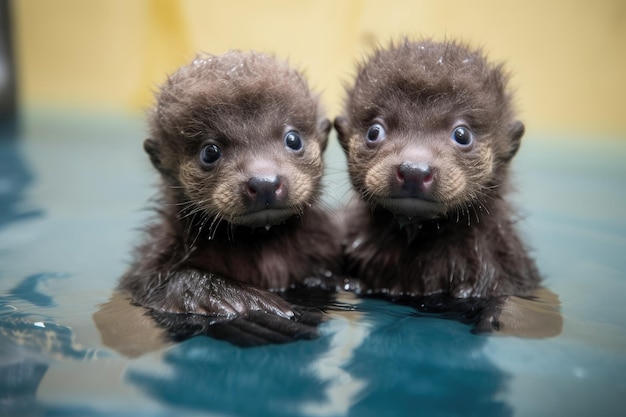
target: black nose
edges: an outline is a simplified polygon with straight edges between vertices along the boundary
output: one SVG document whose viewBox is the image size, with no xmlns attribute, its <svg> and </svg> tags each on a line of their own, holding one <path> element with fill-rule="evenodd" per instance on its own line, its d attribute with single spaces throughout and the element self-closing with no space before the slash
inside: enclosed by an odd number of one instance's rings
<svg viewBox="0 0 626 417">
<path fill-rule="evenodd" d="M 282 200 L 283 196 L 283 185 L 280 176 L 256 176 L 249 179 L 247 185 L 247 192 L 249 197 L 257 204 L 268 207 L 277 202 Z"/>
<path fill-rule="evenodd" d="M 412 193 L 424 193 L 429 191 L 433 182 L 434 176 L 434 170 L 427 162 L 404 162 L 397 167 L 397 179 L 402 188 Z"/>
</svg>

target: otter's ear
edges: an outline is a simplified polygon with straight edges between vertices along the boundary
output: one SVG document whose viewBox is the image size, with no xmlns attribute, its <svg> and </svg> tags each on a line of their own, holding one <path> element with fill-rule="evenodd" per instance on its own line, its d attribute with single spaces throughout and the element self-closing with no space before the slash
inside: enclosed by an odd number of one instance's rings
<svg viewBox="0 0 626 417">
<path fill-rule="evenodd" d="M 349 126 L 348 120 L 343 116 L 337 116 L 334 121 L 334 126 L 338 134 L 338 139 L 341 145 L 345 152 L 348 152 L 348 144 L 349 136 L 348 132 Z"/>
<path fill-rule="evenodd" d="M 519 121 L 515 121 L 510 127 L 509 132 L 510 141 L 511 145 L 510 152 L 507 159 L 509 160 L 513 158 L 519 149 L 521 143 L 521 139 L 525 131 L 525 127 L 523 123 Z"/>
<path fill-rule="evenodd" d="M 146 139 L 143 144 L 145 152 L 148 154 L 153 165 L 157 170 L 162 171 L 162 162 L 160 156 L 160 150 L 159 143 L 152 139 Z"/>
<path fill-rule="evenodd" d="M 322 135 L 322 141 L 320 142 L 320 146 L 322 153 L 326 149 L 328 142 L 328 137 L 331 127 L 331 123 L 329 119 L 323 119 L 319 122 L 318 127 L 319 130 Z"/>
</svg>

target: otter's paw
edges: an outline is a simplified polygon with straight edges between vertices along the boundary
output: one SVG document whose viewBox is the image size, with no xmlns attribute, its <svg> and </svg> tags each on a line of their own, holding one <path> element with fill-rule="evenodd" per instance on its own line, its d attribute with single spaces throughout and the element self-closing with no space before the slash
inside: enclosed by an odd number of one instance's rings
<svg viewBox="0 0 626 417">
<path fill-rule="evenodd" d="M 322 315 L 306 309 L 300 310 L 293 305 L 294 318 L 291 319 L 259 310 L 253 310 L 246 313 L 229 318 L 223 318 L 219 319 L 201 314 L 175 314 L 151 310 L 150 314 L 161 327 L 165 328 L 170 338 L 175 341 L 182 341 L 195 336 L 207 336 L 225 341 L 241 347 L 249 347 L 270 344 L 282 344 L 304 339 L 312 339 L 318 336 L 318 325 L 322 320 Z"/>
<path fill-rule="evenodd" d="M 201 271 L 191 269 L 172 273 L 164 285 L 150 292 L 145 291 L 135 296 L 133 301 L 137 304 L 163 313 L 176 314 L 196 314 L 206 316 L 216 321 L 233 318 L 240 315 L 244 315 L 252 311 L 261 311 L 288 319 L 294 317 L 295 314 L 290 305 L 276 294 L 244 283 Z"/>
<path fill-rule="evenodd" d="M 236 281 L 210 274 L 205 274 L 192 270 L 186 272 L 183 279 L 178 282 L 171 280 L 165 305 L 151 306 L 149 313 L 160 326 L 166 329 L 170 338 L 176 341 L 181 341 L 194 336 L 203 335 L 227 341 L 239 346 L 256 346 L 265 344 L 286 343 L 302 339 L 310 339 L 317 336 L 317 327 L 323 319 L 322 313 L 317 309 L 297 306 L 281 298 L 278 294 Z"/>
<path fill-rule="evenodd" d="M 229 318 L 245 315 L 255 312 L 261 312 L 287 319 L 292 319 L 296 315 L 290 304 L 276 294 L 266 290 L 235 281 L 214 276 L 208 281 L 204 290 L 194 295 L 196 305 L 187 312 Z"/>
</svg>

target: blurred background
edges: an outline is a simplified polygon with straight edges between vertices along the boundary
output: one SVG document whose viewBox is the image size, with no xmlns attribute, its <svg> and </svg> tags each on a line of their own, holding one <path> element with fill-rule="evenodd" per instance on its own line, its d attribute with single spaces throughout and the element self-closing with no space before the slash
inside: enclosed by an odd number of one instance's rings
<svg viewBox="0 0 626 417">
<path fill-rule="evenodd" d="M 0 140 L 0 415 L 26 415 L 11 411 L 11 400 L 37 403 L 31 415 L 189 415 L 212 411 L 224 414 L 284 415 L 301 406 L 312 415 L 332 414 L 332 408 L 313 408 L 326 396 L 352 415 L 374 415 L 379 409 L 390 415 L 441 414 L 448 410 L 475 415 L 514 415 L 623 416 L 624 412 L 626 348 L 626 215 L 626 129 L 626 0 L 52 0 L 0 0 L 0 137 L 14 137 L 16 108 L 20 110 L 21 140 Z M 341 112 L 345 83 L 351 82 L 357 63 L 379 46 L 402 37 L 457 38 L 484 48 L 493 60 L 506 62 L 527 132 L 515 163 L 522 231 L 532 249 L 548 288 L 560 297 L 564 324 L 561 335 L 543 341 L 510 337 L 477 338 L 459 323 L 427 317 L 418 325 L 406 308 L 365 307 L 349 319 L 329 322 L 337 328 L 316 341 L 287 350 L 230 351 L 214 341 L 198 339 L 135 361 L 110 355 L 130 332 L 145 337 L 122 308 L 108 320 L 119 325 L 119 340 L 105 338 L 92 318 L 110 299 L 118 280 L 134 257 L 131 248 L 143 238 L 139 230 L 152 215 L 150 197 L 155 195 L 157 176 L 141 146 L 147 131 L 143 112 L 153 104 L 153 91 L 179 66 L 190 61 L 199 50 L 219 54 L 231 49 L 258 50 L 277 55 L 305 71 L 313 88 L 320 92 L 330 118 Z M 337 141 L 331 135 L 324 196 L 329 207 L 351 197 L 343 156 Z M 532 318 L 545 307 L 532 306 Z"/>
<path fill-rule="evenodd" d="M 622 0 L 530 0 L 522 2 L 491 0 L 458 1 L 452 0 L 345 0 L 267 0 L 263 1 L 135 0 L 86 1 L 82 0 L 20 0 L 6 3 L 0 21 L 4 30 L 8 21 L 12 27 L 18 102 L 21 109 L 45 108 L 129 112 L 139 115 L 152 103 L 152 91 L 177 67 L 191 60 L 198 50 L 218 54 L 231 49 L 253 49 L 275 54 L 305 71 L 313 87 L 320 92 L 330 117 L 340 112 L 343 98 L 343 83 L 351 80 L 355 63 L 379 45 L 404 35 L 413 37 L 456 38 L 484 47 L 492 59 L 504 62 L 513 74 L 512 83 L 517 90 L 518 105 L 529 132 L 540 132 L 560 137 L 599 135 L 626 139 L 623 130 L 626 107 L 626 2 Z M 0 72 L 1 81 L 8 71 Z"/>
</svg>

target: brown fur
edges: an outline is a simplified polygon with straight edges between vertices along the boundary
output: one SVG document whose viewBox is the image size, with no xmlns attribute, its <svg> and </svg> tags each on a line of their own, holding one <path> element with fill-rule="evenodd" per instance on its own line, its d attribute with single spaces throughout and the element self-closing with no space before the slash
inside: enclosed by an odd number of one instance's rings
<svg viewBox="0 0 626 417">
<path fill-rule="evenodd" d="M 336 226 L 318 206 L 323 165 L 322 154 L 326 146 L 330 123 L 322 116 L 317 97 L 311 93 L 303 76 L 283 62 L 262 54 L 232 51 L 220 56 L 199 57 L 170 76 L 157 94 L 157 104 L 149 118 L 151 138 L 143 145 L 163 179 L 162 194 L 158 208 L 158 220 L 149 227 L 146 240 L 138 249 L 135 261 L 120 281 L 120 288 L 131 294 L 134 302 L 161 312 L 230 316 L 259 310 L 288 317 L 294 315 L 288 303 L 266 290 L 281 290 L 302 282 L 306 277 L 319 276 L 338 270 L 339 243 L 335 237 Z M 251 184 L 254 178 L 262 180 L 273 178 L 280 182 L 278 189 L 267 191 L 273 196 L 266 202 Z M 217 146 L 222 153 L 215 163 L 208 164 L 201 161 L 206 146 Z M 286 132 L 297 132 L 302 139 L 302 150 L 288 149 L 285 141 Z"/>
<path fill-rule="evenodd" d="M 335 121 L 341 143 L 346 153 L 351 181 L 360 198 L 346 210 L 347 227 L 346 252 L 349 273 L 362 280 L 362 290 L 373 293 L 389 293 L 393 295 L 425 295 L 448 293 L 456 297 L 488 297 L 510 294 L 524 295 L 537 287 L 541 277 L 515 229 L 512 208 L 504 198 L 508 188 L 509 163 L 517 151 L 524 131 L 523 123 L 516 121 L 506 75 L 501 66 L 488 62 L 479 50 L 451 41 L 440 43 L 429 41 L 406 41 L 377 51 L 359 67 L 354 85 L 349 88 L 345 113 Z M 452 139 L 458 126 L 471 132 L 473 141 L 465 146 Z M 378 122 L 386 134 L 375 142 L 367 141 L 368 129 Z"/>
</svg>

